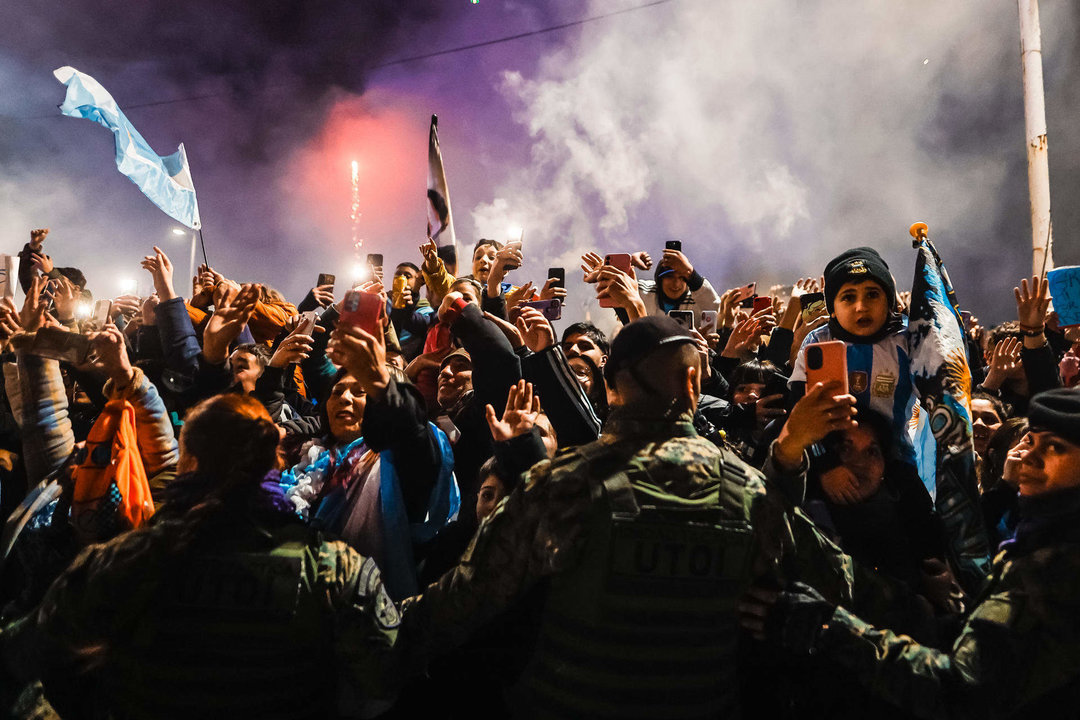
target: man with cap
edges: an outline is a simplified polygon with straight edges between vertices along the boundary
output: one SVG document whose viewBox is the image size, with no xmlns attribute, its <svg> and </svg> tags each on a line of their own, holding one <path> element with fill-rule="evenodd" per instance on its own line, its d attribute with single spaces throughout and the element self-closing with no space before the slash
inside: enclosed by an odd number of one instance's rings
<svg viewBox="0 0 1080 720">
<path fill-rule="evenodd" d="M 755 576 L 779 571 L 779 562 L 803 536 L 791 527 L 775 494 L 766 492 L 762 474 L 695 433 L 692 419 L 700 391 L 700 356 L 691 336 L 672 319 L 658 315 L 631 322 L 614 338 L 605 371 L 612 410 L 599 440 L 564 451 L 532 467 L 510 495 L 485 519 L 459 564 L 419 596 L 403 603 L 402 652 L 414 671 L 434 656 L 462 643 L 481 626 L 504 611 L 520 612 L 525 599 L 543 595 L 538 639 L 512 692 L 511 705 L 524 713 L 557 717 L 718 717 L 738 712 L 735 657 L 737 629 L 734 603 Z M 823 398 L 820 387 L 811 395 L 850 421 L 852 399 Z M 826 433 L 830 424 L 823 419 L 813 425 Z"/>
<path fill-rule="evenodd" d="M 922 718 L 998 718 L 1075 717 L 1080 710 L 1080 390 L 1056 389 L 1034 396 L 1029 407 L 1030 431 L 1007 456 L 1019 479 L 1021 521 L 1014 539 L 1003 543 L 992 567 L 987 587 L 968 615 L 951 651 L 941 651 L 919 645 L 908 637 L 870 625 L 844 608 L 822 598 L 814 588 L 797 583 L 780 593 L 765 588 L 753 587 L 743 608 L 742 624 L 757 635 L 799 652 L 817 654 L 844 667 L 873 692 Z"/>
</svg>

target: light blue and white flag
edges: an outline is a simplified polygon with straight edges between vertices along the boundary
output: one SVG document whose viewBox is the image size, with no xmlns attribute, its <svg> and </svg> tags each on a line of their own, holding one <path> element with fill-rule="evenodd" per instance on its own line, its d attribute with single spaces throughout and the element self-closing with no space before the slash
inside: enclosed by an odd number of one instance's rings
<svg viewBox="0 0 1080 720">
<path fill-rule="evenodd" d="M 69 66 L 64 66 L 54 71 L 54 76 L 68 88 L 65 100 L 59 107 L 64 115 L 92 120 L 110 129 L 115 137 L 117 166 L 151 201 L 172 218 L 193 229 L 199 229 L 201 225 L 197 201 L 183 143 L 175 154 L 163 157 L 156 154 L 119 108 L 111 95 L 92 77 Z"/>
</svg>

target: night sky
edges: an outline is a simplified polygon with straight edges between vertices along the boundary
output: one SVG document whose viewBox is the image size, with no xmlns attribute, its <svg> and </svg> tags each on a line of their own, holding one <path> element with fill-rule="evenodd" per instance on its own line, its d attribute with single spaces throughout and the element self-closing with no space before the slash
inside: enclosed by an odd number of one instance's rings
<svg viewBox="0 0 1080 720">
<path fill-rule="evenodd" d="M 0 7 L 0 236 L 5 252 L 16 253 L 33 227 L 51 227 L 49 250 L 60 263 L 83 267 L 97 296 L 117 294 L 123 278 L 137 277 L 144 292 L 151 283 L 136 261 L 156 243 L 170 253 L 182 278 L 188 265 L 188 241 L 170 234 L 176 225 L 115 170 L 112 134 L 96 124 L 59 115 L 64 89 L 50 73 L 69 64 L 101 81 L 154 149 L 166 155 L 185 143 L 198 196 L 211 264 L 231 278 L 267 282 L 298 302 L 322 270 L 346 277 L 354 261 L 350 164 L 358 162 L 362 252 L 382 252 L 388 264 L 417 258 L 424 225 L 428 117 L 437 112 L 457 233 L 467 253 L 478 236 L 505 239 L 509 226 L 524 226 L 527 263 L 517 276 L 536 279 L 552 264 L 576 270 L 580 252 L 647 249 L 658 257 L 666 239 L 682 239 L 686 253 L 719 290 L 755 279 L 766 285 L 820 272 L 827 259 L 847 246 L 869 244 L 881 249 L 903 289 L 910 286 L 914 258 L 906 228 L 917 219 L 928 222 L 964 305 L 990 321 L 1013 317 L 1012 287 L 1031 266 L 1017 8 L 1011 0 L 884 3 L 679 0 L 522 1 L 412 0 L 233 2 L 215 0 L 45 3 L 14 0 Z M 1060 265 L 1080 262 L 1075 241 L 1080 215 L 1072 196 L 1080 183 L 1080 73 L 1077 66 L 1078 12 L 1074 3 L 1043 1 L 1042 16 L 1056 260 Z M 592 22 L 427 59 L 395 61 L 605 15 Z M 588 291 L 572 281 L 567 316 L 581 317 L 589 306 Z"/>
</svg>

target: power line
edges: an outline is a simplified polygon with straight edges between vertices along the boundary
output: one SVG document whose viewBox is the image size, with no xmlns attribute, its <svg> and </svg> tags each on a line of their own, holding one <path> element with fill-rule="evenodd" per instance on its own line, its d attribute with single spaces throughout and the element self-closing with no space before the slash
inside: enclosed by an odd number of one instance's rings
<svg viewBox="0 0 1080 720">
<path fill-rule="evenodd" d="M 567 29 L 625 14 L 675 2 L 677 0 L 653 0 L 643 4 L 629 7 L 573 21 L 516 34 L 414 56 L 391 60 L 374 65 L 371 69 L 379 69 L 432 58 L 505 43 Z M 124 109 L 129 110 L 205 99 L 223 96 L 226 92 L 218 92 L 165 100 L 150 101 L 125 105 Z M 51 114 L 47 116 L 15 117 L 22 120 L 47 119 L 63 116 Z"/>
<path fill-rule="evenodd" d="M 670 3 L 676 0 L 656 0 L 647 3 L 595 16 L 548 27 L 504 37 L 410 57 L 397 59 L 375 65 L 374 68 L 382 68 L 406 63 L 494 45 L 583 25 L 600 20 L 627 13 Z"/>
</svg>

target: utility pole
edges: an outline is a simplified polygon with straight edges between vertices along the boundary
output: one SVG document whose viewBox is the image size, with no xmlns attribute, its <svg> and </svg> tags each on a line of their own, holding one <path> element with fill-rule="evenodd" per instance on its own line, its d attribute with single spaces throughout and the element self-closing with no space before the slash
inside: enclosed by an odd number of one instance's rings
<svg viewBox="0 0 1080 720">
<path fill-rule="evenodd" d="M 1021 49 L 1030 204 L 1031 209 L 1032 247 L 1032 266 L 1034 275 L 1039 275 L 1053 267 L 1052 252 L 1052 234 L 1047 135 L 1038 0 L 1018 0 L 1021 40 Z"/>
</svg>

